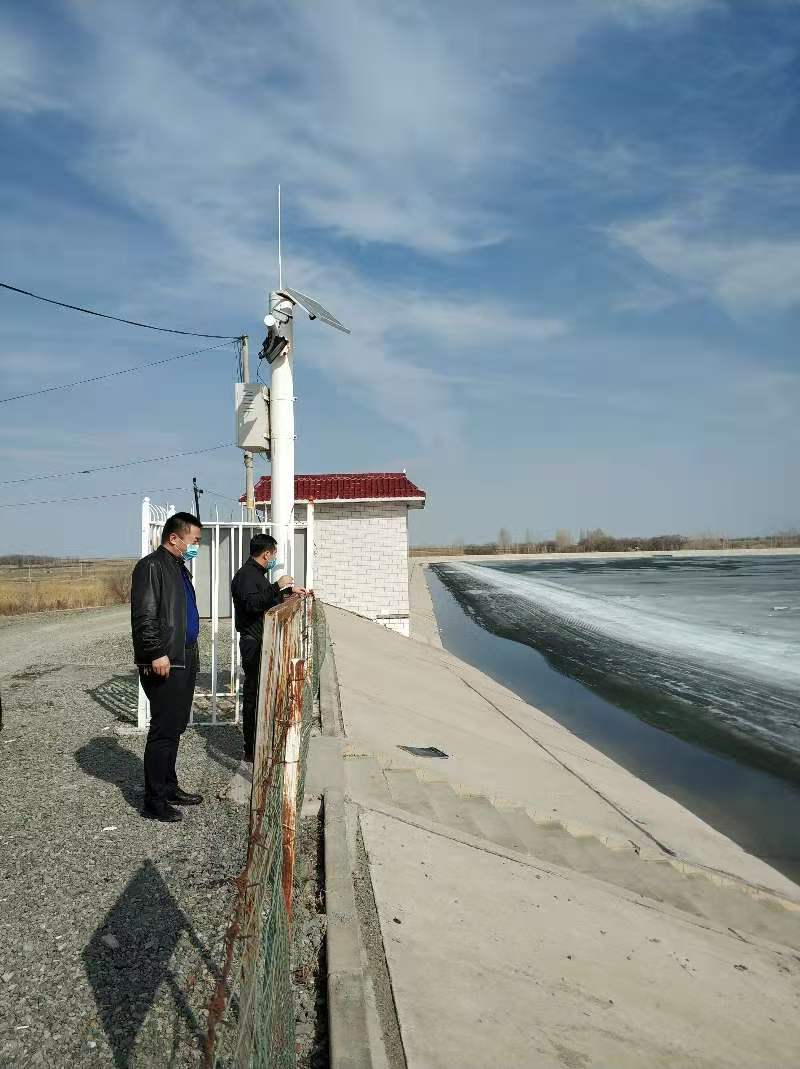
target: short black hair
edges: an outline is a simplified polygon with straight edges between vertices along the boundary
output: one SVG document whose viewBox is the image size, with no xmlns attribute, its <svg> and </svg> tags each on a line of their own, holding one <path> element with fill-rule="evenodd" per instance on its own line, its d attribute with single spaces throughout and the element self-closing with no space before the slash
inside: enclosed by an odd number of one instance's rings
<svg viewBox="0 0 800 1069">
<path fill-rule="evenodd" d="M 195 516 L 187 512 L 177 512 L 168 518 L 165 523 L 162 532 L 161 543 L 166 544 L 171 534 L 175 533 L 181 538 L 189 531 L 191 527 L 196 527 L 202 529 L 202 522 Z"/>
<path fill-rule="evenodd" d="M 277 542 L 275 538 L 270 535 L 263 533 L 258 533 L 253 536 L 250 541 L 250 553 L 251 557 L 256 557 L 261 555 L 267 550 L 272 550 L 277 548 Z"/>
</svg>

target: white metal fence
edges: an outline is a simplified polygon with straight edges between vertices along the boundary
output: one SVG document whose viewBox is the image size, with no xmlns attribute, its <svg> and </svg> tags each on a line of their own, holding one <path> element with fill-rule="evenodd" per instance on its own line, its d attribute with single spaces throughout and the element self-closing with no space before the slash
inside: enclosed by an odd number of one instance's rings
<svg viewBox="0 0 800 1069">
<path fill-rule="evenodd" d="M 241 668 L 230 586 L 233 577 L 249 556 L 249 541 L 255 533 L 270 531 L 271 523 L 260 518 L 255 521 L 204 521 L 200 553 L 188 566 L 194 582 L 201 625 L 201 680 L 205 681 L 206 671 L 202 663 L 207 657 L 209 664 L 209 687 L 195 690 L 195 704 L 192 709 L 190 723 L 238 723 L 240 719 L 241 685 Z M 306 522 L 293 524 L 290 559 L 284 562 L 286 572 L 295 576 L 303 586 L 310 587 L 313 582 L 313 506 L 310 506 Z M 141 530 L 141 557 L 158 548 L 166 519 L 176 511 L 173 505 L 155 505 L 146 497 L 142 503 Z M 149 702 L 139 685 L 137 722 L 140 730 L 146 729 L 149 718 Z"/>
</svg>

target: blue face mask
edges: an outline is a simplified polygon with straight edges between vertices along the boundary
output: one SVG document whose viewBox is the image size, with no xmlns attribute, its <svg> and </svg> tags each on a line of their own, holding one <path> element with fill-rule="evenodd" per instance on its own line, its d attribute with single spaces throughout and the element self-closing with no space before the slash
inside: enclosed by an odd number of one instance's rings
<svg viewBox="0 0 800 1069">
<path fill-rule="evenodd" d="M 187 544 L 185 549 L 182 554 L 182 558 L 185 562 L 189 562 L 197 557 L 199 552 L 199 547 L 195 544 L 189 545 Z"/>
<path fill-rule="evenodd" d="M 267 567 L 270 572 L 277 569 L 283 569 L 284 565 L 282 561 L 275 560 L 271 560 L 267 562 Z"/>
</svg>

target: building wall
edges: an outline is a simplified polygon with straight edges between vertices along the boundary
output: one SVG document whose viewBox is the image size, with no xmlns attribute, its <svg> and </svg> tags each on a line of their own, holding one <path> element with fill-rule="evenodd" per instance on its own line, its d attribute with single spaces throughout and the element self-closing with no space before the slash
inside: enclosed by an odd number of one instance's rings
<svg viewBox="0 0 800 1069">
<path fill-rule="evenodd" d="M 314 556 L 314 589 L 322 600 L 373 619 L 407 636 L 409 631 L 408 506 L 402 503 L 323 503 L 315 506 Z"/>
<path fill-rule="evenodd" d="M 408 507 L 405 503 L 378 502 L 316 503 L 314 511 L 314 591 L 323 601 L 370 618 L 407 637 L 410 633 L 409 608 Z M 295 521 L 305 522 L 307 514 L 305 504 L 298 503 L 295 508 Z M 264 512 L 268 520 L 270 511 L 268 505 Z"/>
</svg>

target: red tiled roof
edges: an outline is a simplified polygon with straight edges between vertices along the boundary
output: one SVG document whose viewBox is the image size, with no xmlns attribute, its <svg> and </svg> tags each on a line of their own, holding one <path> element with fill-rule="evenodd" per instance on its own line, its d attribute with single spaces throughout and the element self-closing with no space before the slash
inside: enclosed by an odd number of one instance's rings
<svg viewBox="0 0 800 1069">
<path fill-rule="evenodd" d="M 412 483 L 404 473 L 355 473 L 304 475 L 295 475 L 295 501 L 370 500 L 412 499 L 425 502 L 425 492 Z M 258 505 L 271 501 L 271 476 L 262 476 L 255 485 L 255 500 Z M 239 500 L 245 502 L 244 494 Z"/>
</svg>

